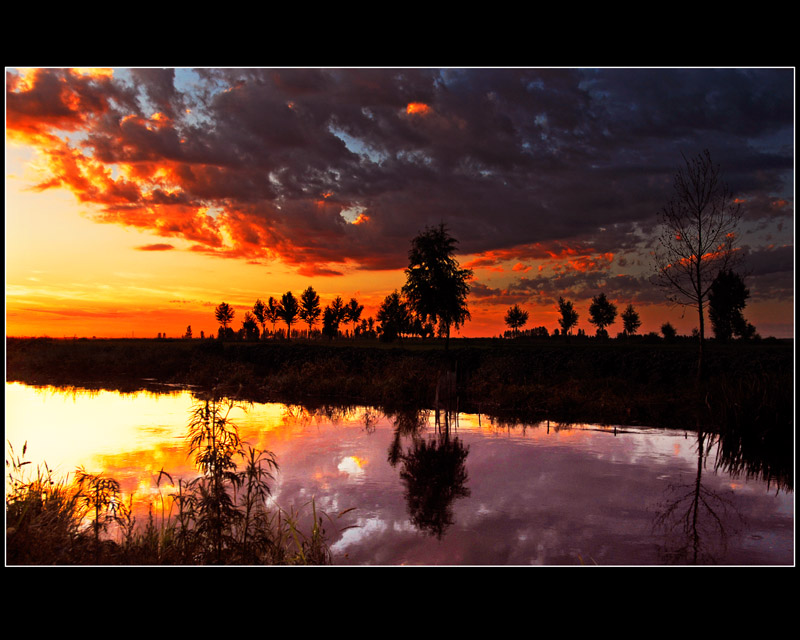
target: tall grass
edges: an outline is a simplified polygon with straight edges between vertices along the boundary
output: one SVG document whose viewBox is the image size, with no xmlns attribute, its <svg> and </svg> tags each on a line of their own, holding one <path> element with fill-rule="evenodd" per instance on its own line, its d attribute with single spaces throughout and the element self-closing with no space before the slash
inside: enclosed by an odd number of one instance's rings
<svg viewBox="0 0 800 640">
<path fill-rule="evenodd" d="M 18 455 L 9 442 L 6 463 L 7 473 L 6 496 L 6 556 L 8 564 L 57 564 L 78 562 L 90 559 L 89 536 L 80 528 L 84 517 L 80 491 L 66 478 L 56 478 L 53 472 L 46 464 L 33 468 L 30 461 L 24 459 L 28 443 L 23 446 L 22 453 Z"/>
<path fill-rule="evenodd" d="M 195 404 L 189 421 L 187 445 L 199 473 L 194 479 L 174 479 L 162 469 L 155 479 L 158 498 L 149 504 L 146 522 L 136 523 L 132 495 L 126 502 L 115 479 L 78 469 L 73 480 L 56 478 L 46 464 L 32 472 L 31 462 L 24 460 L 27 444 L 19 456 L 8 443 L 6 512 L 7 518 L 7 560 L 9 564 L 141 564 L 155 565 L 222 564 L 330 564 L 333 560 L 327 541 L 326 520 L 334 525 L 349 509 L 333 517 L 318 511 L 313 499 L 300 510 L 282 508 L 271 501 L 271 487 L 278 464 L 272 452 L 256 449 L 242 442 L 229 416 L 237 403 L 211 396 Z M 306 507 L 312 512 L 310 529 L 303 530 Z"/>
</svg>

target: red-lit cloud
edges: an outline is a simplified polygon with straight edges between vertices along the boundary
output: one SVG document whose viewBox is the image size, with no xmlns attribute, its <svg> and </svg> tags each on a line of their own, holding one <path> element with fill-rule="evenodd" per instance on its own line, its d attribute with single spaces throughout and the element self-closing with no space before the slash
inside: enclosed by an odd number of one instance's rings
<svg viewBox="0 0 800 640">
<path fill-rule="evenodd" d="M 746 220 L 760 235 L 741 239 L 766 260 L 778 255 L 760 250 L 770 232 L 780 244 L 791 243 L 793 175 L 793 78 L 791 70 L 614 70 L 257 69 L 9 70 L 6 75 L 7 140 L 34 146 L 46 174 L 32 189 L 69 189 L 95 221 L 135 228 L 166 240 L 136 248 L 143 251 L 166 250 L 180 239 L 193 251 L 255 262 L 280 261 L 306 276 L 338 276 L 352 270 L 403 269 L 410 239 L 426 226 L 445 222 L 459 241 L 466 267 L 513 279 L 497 289 L 478 277 L 472 290 L 475 301 L 490 294 L 506 303 L 524 294 L 548 297 L 557 285 L 584 292 L 624 275 L 632 286 L 648 287 L 643 267 L 634 276 L 622 267 L 646 262 L 659 209 L 670 194 L 672 176 L 684 152 L 699 151 L 714 140 L 713 152 L 742 201 Z M 792 294 L 791 272 L 783 272 L 783 296 Z"/>
<path fill-rule="evenodd" d="M 158 243 L 154 244 L 143 245 L 135 248 L 141 251 L 167 251 L 175 249 L 173 245 L 165 243 Z"/>
</svg>

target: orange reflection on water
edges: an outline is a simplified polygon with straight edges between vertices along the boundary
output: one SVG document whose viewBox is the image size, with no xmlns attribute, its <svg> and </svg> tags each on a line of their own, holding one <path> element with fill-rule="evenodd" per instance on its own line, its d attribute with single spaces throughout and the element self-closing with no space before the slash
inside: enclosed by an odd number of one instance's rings
<svg viewBox="0 0 800 640">
<path fill-rule="evenodd" d="M 18 455 L 27 444 L 26 459 L 35 465 L 47 463 L 59 479 L 73 479 L 76 468 L 83 467 L 88 472 L 113 477 L 119 482 L 126 502 L 132 498 L 136 517 L 146 515 L 151 506 L 160 510 L 162 497 L 167 504 L 179 481 L 189 481 L 198 475 L 186 440 L 191 411 L 198 401 L 191 392 L 183 390 L 170 393 L 140 392 L 125 394 L 114 391 L 34 387 L 16 383 L 6 383 L 6 437 Z M 304 440 L 313 440 L 321 427 L 333 424 L 344 427 L 376 420 L 366 409 L 349 410 L 337 409 L 310 411 L 301 407 L 281 404 L 243 404 L 235 406 L 229 417 L 245 445 L 276 453 L 280 465 L 290 453 L 310 448 Z M 370 458 L 367 452 L 354 450 L 346 455 L 310 462 L 304 473 L 324 486 L 345 476 L 356 479 L 362 476 Z"/>
</svg>

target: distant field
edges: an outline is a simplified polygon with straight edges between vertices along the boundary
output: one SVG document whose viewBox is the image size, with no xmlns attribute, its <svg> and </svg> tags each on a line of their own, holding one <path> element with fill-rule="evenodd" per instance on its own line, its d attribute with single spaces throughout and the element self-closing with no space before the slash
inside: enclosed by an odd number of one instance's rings
<svg viewBox="0 0 800 640">
<path fill-rule="evenodd" d="M 675 341 L 565 339 L 454 339 L 446 352 L 442 342 L 416 340 L 387 344 L 374 340 L 223 342 L 215 340 L 146 339 L 92 339 L 8 338 L 6 380 L 31 383 L 135 390 L 156 382 L 220 387 L 226 393 L 236 392 L 251 399 L 314 404 L 367 404 L 384 407 L 432 407 L 437 399 L 461 410 L 534 420 L 610 422 L 659 426 L 694 426 L 698 404 L 707 408 L 718 403 L 768 403 L 770 412 L 792 421 L 794 352 L 792 339 L 721 345 L 707 342 L 708 386 L 698 395 L 695 376 L 697 343 L 687 339 Z"/>
</svg>

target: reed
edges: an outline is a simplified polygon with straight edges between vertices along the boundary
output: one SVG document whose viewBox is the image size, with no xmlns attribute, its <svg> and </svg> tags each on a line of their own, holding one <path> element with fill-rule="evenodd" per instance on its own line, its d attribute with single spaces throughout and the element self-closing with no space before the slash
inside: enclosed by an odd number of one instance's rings
<svg viewBox="0 0 800 640">
<path fill-rule="evenodd" d="M 68 564 L 85 560 L 89 549 L 89 536 L 80 528 L 85 514 L 81 505 L 81 495 L 67 478 L 57 478 L 46 463 L 32 467 L 31 462 L 24 459 L 27 451 L 27 443 L 23 446 L 22 453 L 18 455 L 9 441 L 6 462 L 7 471 L 6 514 L 6 555 L 8 564 Z"/>
<path fill-rule="evenodd" d="M 31 472 L 31 462 L 24 460 L 28 443 L 19 456 L 8 442 L 6 514 L 7 518 L 7 557 L 9 564 L 134 564 L 138 565 L 191 564 L 331 564 L 333 559 L 327 540 L 325 520 L 334 523 L 352 510 L 346 510 L 334 518 L 318 510 L 314 500 L 303 507 L 310 507 L 310 525 L 305 511 L 269 504 L 277 461 L 272 452 L 257 449 L 242 442 L 229 414 L 238 404 L 213 395 L 194 406 L 189 422 L 187 441 L 189 452 L 194 458 L 199 474 L 194 480 L 174 479 L 162 469 L 154 480 L 158 490 L 155 515 L 151 501 L 146 522 L 139 526 L 133 514 L 133 496 L 125 501 L 117 480 L 78 469 L 73 480 L 56 478 L 46 464 Z"/>
</svg>

